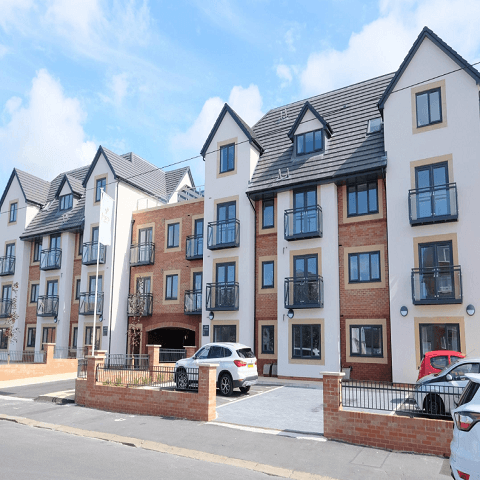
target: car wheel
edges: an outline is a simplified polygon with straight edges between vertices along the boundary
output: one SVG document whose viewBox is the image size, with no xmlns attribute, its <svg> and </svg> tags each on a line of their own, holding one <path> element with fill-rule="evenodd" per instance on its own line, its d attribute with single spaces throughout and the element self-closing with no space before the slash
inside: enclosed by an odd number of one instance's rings
<svg viewBox="0 0 480 480">
<path fill-rule="evenodd" d="M 222 396 L 231 396 L 233 392 L 233 384 L 232 379 L 230 375 L 226 373 L 225 373 L 220 377 L 219 384 L 220 392 Z"/>
<path fill-rule="evenodd" d="M 433 415 L 445 415 L 445 409 L 444 404 L 441 398 L 437 395 L 429 395 L 425 398 L 424 405 L 424 409 L 425 413 Z"/>
<path fill-rule="evenodd" d="M 246 386 L 244 387 L 240 387 L 240 390 L 242 394 L 247 394 L 250 390 L 251 387 L 250 386 Z"/>
<path fill-rule="evenodd" d="M 184 390 L 188 388 L 189 384 L 188 376 L 185 370 L 181 370 L 177 371 L 176 376 L 176 388 L 180 390 Z"/>
</svg>

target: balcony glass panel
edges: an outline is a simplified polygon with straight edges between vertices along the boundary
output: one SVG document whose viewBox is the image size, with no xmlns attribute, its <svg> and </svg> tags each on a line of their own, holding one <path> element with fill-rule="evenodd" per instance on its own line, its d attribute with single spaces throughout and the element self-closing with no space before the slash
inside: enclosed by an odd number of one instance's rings
<svg viewBox="0 0 480 480">
<path fill-rule="evenodd" d="M 292 308 L 322 308 L 324 303 L 323 298 L 323 280 L 322 276 L 313 275 L 305 277 L 289 277 L 285 278 L 284 287 L 284 304 L 286 309 Z"/>
<path fill-rule="evenodd" d="M 79 301 L 79 315 L 93 315 L 95 310 L 95 291 L 91 292 L 85 292 L 80 294 Z M 97 315 L 102 315 L 103 313 L 104 292 L 97 292 Z"/>
<path fill-rule="evenodd" d="M 0 299 L 0 318 L 6 318 L 10 317 L 12 308 L 12 300 L 10 299 Z"/>
<path fill-rule="evenodd" d="M 411 225 L 415 225 L 447 221 L 453 221 L 458 219 L 457 188 L 455 183 L 438 185 L 415 189 L 409 191 L 409 207 L 410 221 Z"/>
<path fill-rule="evenodd" d="M 97 263 L 97 254 L 98 256 L 98 260 L 99 264 L 104 264 L 106 255 L 106 248 L 103 244 L 99 244 L 96 242 L 83 243 L 82 264 L 87 265 L 92 265 Z"/>
<path fill-rule="evenodd" d="M 40 270 L 49 270 L 60 269 L 61 267 L 62 254 L 62 250 L 57 248 L 46 250 L 42 250 L 40 260 Z"/>
<path fill-rule="evenodd" d="M 202 310 L 202 290 L 186 290 L 184 300 L 184 314 L 201 314 Z"/>
<path fill-rule="evenodd" d="M 153 311 L 153 294 L 149 293 L 143 294 L 131 294 L 128 296 L 127 311 L 127 316 L 151 316 Z"/>
<path fill-rule="evenodd" d="M 37 302 L 37 317 L 56 317 L 58 314 L 59 297 L 55 295 L 46 295 L 44 296 L 39 296 Z"/>
<path fill-rule="evenodd" d="M 206 310 L 211 311 L 224 311 L 239 310 L 239 284 L 235 282 L 224 282 L 220 283 L 206 283 Z"/>
<path fill-rule="evenodd" d="M 141 265 L 145 265 L 154 264 L 155 258 L 155 244 L 151 242 L 142 243 L 131 245 L 130 252 L 130 266 Z"/>
<path fill-rule="evenodd" d="M 192 236 L 187 236 L 186 241 L 186 259 L 190 260 L 199 259 L 203 258 L 203 235 L 190 235 Z"/>
<path fill-rule="evenodd" d="M 295 240 L 316 237 L 322 237 L 322 208 L 318 205 L 311 206 L 287 210 L 284 213 L 284 238 L 287 240 Z"/>
<path fill-rule="evenodd" d="M 412 269 L 411 279 L 412 287 L 412 297 L 413 303 L 417 305 L 450 304 L 462 303 L 463 300 L 461 266 L 443 266 L 441 267 L 417 268 Z"/>
<path fill-rule="evenodd" d="M 225 220 L 208 223 L 208 243 L 207 248 L 211 250 L 217 249 L 237 247 L 240 245 L 240 222 L 237 218 L 232 220 Z"/>
<path fill-rule="evenodd" d="M 0 276 L 11 275 L 15 274 L 15 256 L 7 256 L 3 257 L 0 257 Z"/>
</svg>

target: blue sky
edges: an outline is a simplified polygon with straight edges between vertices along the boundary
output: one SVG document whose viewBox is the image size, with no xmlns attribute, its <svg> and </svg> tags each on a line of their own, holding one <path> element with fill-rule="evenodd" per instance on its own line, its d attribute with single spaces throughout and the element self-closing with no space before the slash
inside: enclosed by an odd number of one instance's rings
<svg viewBox="0 0 480 480">
<path fill-rule="evenodd" d="M 90 163 L 99 144 L 119 153 L 133 151 L 155 165 L 163 166 L 197 155 L 224 102 L 228 102 L 251 126 L 271 108 L 396 70 L 423 26 L 427 25 L 470 62 L 480 59 L 480 30 L 477 25 L 480 12 L 479 0 L 386 0 L 366 2 L 344 0 L 316 1 L 242 0 L 143 1 L 139 0 L 0 0 L 0 145 L 2 149 L 0 182 L 5 185 L 12 168 L 16 166 L 49 180 L 61 171 Z M 203 161 L 198 158 L 190 162 L 197 184 L 203 184 Z"/>
</svg>

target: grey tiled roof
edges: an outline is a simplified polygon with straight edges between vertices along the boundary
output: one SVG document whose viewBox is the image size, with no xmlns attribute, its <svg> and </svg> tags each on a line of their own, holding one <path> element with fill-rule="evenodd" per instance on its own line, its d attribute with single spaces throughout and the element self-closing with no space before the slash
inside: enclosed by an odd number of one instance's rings
<svg viewBox="0 0 480 480">
<path fill-rule="evenodd" d="M 26 201 L 40 205 L 45 204 L 47 197 L 50 185 L 50 183 L 26 172 L 22 171 L 18 169 L 15 169 L 16 174 L 19 181 L 26 197 Z"/>
<path fill-rule="evenodd" d="M 53 201 L 57 193 L 59 187 L 65 175 L 67 175 L 74 178 L 78 181 L 82 182 L 89 169 L 89 166 L 82 167 L 65 172 L 63 172 L 55 177 L 53 181 L 50 183 L 50 187 L 47 199 L 48 203 L 49 202 Z"/>
<path fill-rule="evenodd" d="M 195 186 L 193 180 L 192 176 L 190 172 L 190 168 L 188 166 L 177 169 L 165 172 L 166 176 L 166 188 L 169 199 L 178 187 L 180 182 L 184 177 L 186 172 L 188 172 L 190 177 L 191 182 L 193 187 Z"/>
<path fill-rule="evenodd" d="M 66 176 L 71 187 L 73 191 L 73 193 L 81 196 L 84 192 L 85 190 L 83 186 L 82 181 L 71 175 L 67 174 Z"/>
<path fill-rule="evenodd" d="M 383 131 L 366 136 L 368 120 L 379 117 L 377 103 L 394 74 L 388 74 L 307 99 L 308 101 L 332 128 L 333 134 L 327 143 L 327 148 L 324 153 L 293 157 L 293 143 L 287 135 L 305 104 L 304 100 L 271 110 L 253 127 L 256 137 L 262 144 L 264 151 L 257 164 L 248 189 L 249 194 L 266 190 L 287 188 L 292 185 L 315 181 L 333 181 L 349 175 L 372 171 L 386 165 Z M 281 169 L 282 179 L 278 178 Z M 287 168 L 290 174 L 287 179 Z"/>
</svg>

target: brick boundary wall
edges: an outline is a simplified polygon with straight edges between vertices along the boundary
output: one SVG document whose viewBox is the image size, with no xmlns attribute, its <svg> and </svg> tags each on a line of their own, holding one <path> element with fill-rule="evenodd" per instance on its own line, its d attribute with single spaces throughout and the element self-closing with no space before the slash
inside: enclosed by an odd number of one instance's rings
<svg viewBox="0 0 480 480">
<path fill-rule="evenodd" d="M 344 373 L 329 373 L 323 375 L 324 421 L 324 436 L 329 439 L 342 441 L 350 443 L 397 451 L 410 452 L 448 457 L 450 456 L 450 445 L 453 435 L 453 425 L 452 421 L 378 414 L 355 411 L 344 411 L 341 405 L 341 379 Z"/>
<path fill-rule="evenodd" d="M 0 365 L 0 381 L 7 381 L 46 376 L 51 375 L 56 375 L 69 373 L 73 373 L 77 371 L 77 359 L 54 359 L 54 350 L 55 344 L 44 344 L 46 351 L 46 359 L 45 363 L 13 363 Z"/>
<path fill-rule="evenodd" d="M 152 389 L 105 386 L 100 383 L 96 382 L 96 366 L 104 362 L 105 352 L 98 352 L 97 356 L 87 356 L 87 379 L 76 378 L 75 395 L 75 402 L 80 405 L 91 408 L 115 412 L 145 415 L 173 417 L 201 421 L 210 421 L 216 419 L 216 365 L 210 364 L 201 365 L 199 371 L 199 384 L 198 393 L 192 392 L 183 392 Z M 159 346 L 148 346 L 150 351 L 158 351 Z M 152 366 L 159 364 L 153 361 Z M 153 354 L 153 358 L 159 358 Z"/>
</svg>

